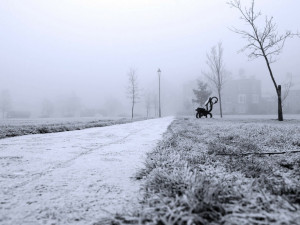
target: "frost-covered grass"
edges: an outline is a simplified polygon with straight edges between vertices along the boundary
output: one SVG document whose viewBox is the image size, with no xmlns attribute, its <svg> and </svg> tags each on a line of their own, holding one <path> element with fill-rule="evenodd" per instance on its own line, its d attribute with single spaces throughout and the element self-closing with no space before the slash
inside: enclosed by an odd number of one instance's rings
<svg viewBox="0 0 300 225">
<path fill-rule="evenodd" d="M 0 139 L 3 138 L 33 134 L 51 133 L 68 131 L 86 129 L 84 128 L 100 127 L 126 123 L 133 122 L 129 119 L 121 118 L 102 119 L 104 118 L 50 118 L 48 119 L 16 119 L 0 120 Z M 138 119 L 134 119 L 133 121 L 137 121 L 145 118 L 140 118 Z"/>
<path fill-rule="evenodd" d="M 283 122 L 267 119 L 239 119 L 235 118 L 225 119 L 196 119 L 190 118 L 179 118 L 171 124 L 163 140 L 156 149 L 148 154 L 145 169 L 137 174 L 137 179 L 144 179 L 144 207 L 136 213 L 136 220 L 130 223 L 167 225 L 204 224 L 300 224 L 300 153 L 292 153 L 276 155 L 260 155 L 261 152 L 279 152 L 300 150 L 300 120 L 292 119 Z M 118 221 L 129 223 L 128 219 L 118 216 Z M 240 155 L 245 153 L 257 153 L 255 154 Z"/>
</svg>

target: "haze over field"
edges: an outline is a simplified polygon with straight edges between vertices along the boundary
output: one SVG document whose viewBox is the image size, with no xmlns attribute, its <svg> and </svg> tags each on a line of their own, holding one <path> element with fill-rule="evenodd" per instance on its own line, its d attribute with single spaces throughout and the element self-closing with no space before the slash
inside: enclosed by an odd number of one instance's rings
<svg viewBox="0 0 300 225">
<path fill-rule="evenodd" d="M 201 76 L 201 70 L 205 69 L 206 54 L 212 46 L 222 41 L 224 49 L 224 60 L 227 69 L 234 78 L 243 68 L 246 76 L 254 76 L 262 81 L 263 92 L 275 94 L 267 69 L 262 59 L 249 61 L 245 53 L 237 53 L 247 42 L 228 29 L 233 26 L 242 28 L 245 24 L 237 19 L 241 16 L 226 4 L 225 0 L 206 1 L 202 0 L 127 0 L 51 0 L 46 1 L 32 0 L 3 0 L 0 4 L 0 28 L 1 32 L 0 53 L 0 90 L 10 90 L 14 109 L 40 111 L 42 102 L 46 99 L 56 102 L 74 96 L 80 98 L 80 104 L 89 108 L 109 108 L 115 105 L 120 112 L 129 114 L 130 104 L 126 97 L 127 73 L 131 67 L 136 68 L 140 86 L 144 92 L 157 92 L 157 69 L 161 68 L 163 114 L 170 114 L 179 108 L 183 84 L 194 80 Z M 287 30 L 300 31 L 300 16 L 299 12 L 300 4 L 299 0 L 261 0 L 256 2 L 256 8 L 261 10 L 264 15 L 274 16 L 280 32 Z M 300 86 L 299 70 L 300 40 L 296 38 L 287 41 L 279 60 L 273 65 L 275 76 L 279 82 L 285 79 L 287 73 L 293 74 L 294 87 Z M 138 105 L 140 114 L 144 109 L 143 97 Z M 250 3 L 246 0 L 242 3 Z"/>
<path fill-rule="evenodd" d="M 0 0 L 0 224 L 83 224 L 300 224 L 300 22 L 300 0 Z"/>
</svg>

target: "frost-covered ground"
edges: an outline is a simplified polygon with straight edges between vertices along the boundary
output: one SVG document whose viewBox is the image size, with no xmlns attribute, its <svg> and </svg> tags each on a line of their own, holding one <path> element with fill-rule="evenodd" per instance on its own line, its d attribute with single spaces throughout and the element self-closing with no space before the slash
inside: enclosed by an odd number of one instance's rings
<svg viewBox="0 0 300 225">
<path fill-rule="evenodd" d="M 4 139 L 0 140 L 0 224 L 76 224 L 92 224 L 99 221 L 104 217 L 111 216 L 118 212 L 134 210 L 138 201 L 141 182 L 132 179 L 138 169 L 142 168 L 147 152 L 154 148 L 173 119 L 169 117 L 166 118 L 149 120 L 120 125 L 59 133 L 31 135 Z"/>
<path fill-rule="evenodd" d="M 272 115 L 224 115 L 224 119 L 253 119 L 260 120 L 277 119 L 278 117 L 278 115 L 274 115 L 274 114 Z M 284 112 L 283 118 L 284 116 L 284 120 L 288 120 L 295 119 L 300 120 L 300 114 L 285 114 Z M 221 116 L 217 115 L 214 115 L 215 118 L 219 118 Z"/>
<path fill-rule="evenodd" d="M 80 130 L 88 128 L 97 127 L 109 126 L 111 125 L 129 123 L 129 122 L 142 120 L 145 118 L 140 118 L 132 120 L 124 118 L 115 118 L 93 117 L 77 117 L 73 118 L 47 118 L 25 119 L 10 119 L 0 120 L 0 139 L 3 138 L 19 136 L 31 134 L 51 133 L 69 131 L 76 130 Z"/>
<path fill-rule="evenodd" d="M 254 116 L 249 119 L 245 116 L 231 117 L 226 116 L 222 119 L 217 118 L 209 119 L 197 119 L 193 117 L 186 117 L 178 118 L 169 126 L 164 139 L 154 150 L 149 153 L 145 163 L 146 168 L 140 172 L 139 176 L 144 178 L 145 200 L 144 207 L 140 210 L 134 225 L 139 221 L 146 225 L 168 224 L 174 225 L 183 224 L 221 224 L 225 225 L 260 224 L 300 224 L 300 120 L 292 117 L 282 122 L 276 121 L 273 116 L 265 117 Z M 123 219 L 116 218 L 117 222 Z"/>
</svg>

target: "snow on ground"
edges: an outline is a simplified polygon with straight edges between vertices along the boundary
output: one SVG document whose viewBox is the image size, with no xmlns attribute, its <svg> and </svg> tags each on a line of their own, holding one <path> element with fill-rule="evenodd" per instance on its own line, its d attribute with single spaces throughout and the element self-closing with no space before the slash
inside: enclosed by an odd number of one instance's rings
<svg viewBox="0 0 300 225">
<path fill-rule="evenodd" d="M 31 135 L 0 140 L 0 224 L 75 224 L 92 224 L 104 217 L 111 216 L 118 212 L 134 210 L 140 196 L 140 182 L 132 179 L 138 169 L 143 167 L 143 163 L 147 152 L 153 149 L 174 118 L 169 117 L 159 119 L 155 119 L 114 126 L 59 133 Z"/>
</svg>

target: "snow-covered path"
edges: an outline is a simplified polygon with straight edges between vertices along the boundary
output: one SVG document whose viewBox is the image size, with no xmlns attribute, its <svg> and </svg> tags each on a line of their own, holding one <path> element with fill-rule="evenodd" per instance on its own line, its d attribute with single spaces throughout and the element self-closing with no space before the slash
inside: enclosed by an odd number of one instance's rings
<svg viewBox="0 0 300 225">
<path fill-rule="evenodd" d="M 159 119 L 155 119 L 114 126 L 51 134 L 33 135 L 4 139 L 0 140 L 0 224 L 11 224 L 15 225 L 22 224 L 92 224 L 104 217 L 112 215 L 117 212 L 133 209 L 138 200 L 140 185 L 139 181 L 132 179 L 138 168 L 142 168 L 146 153 L 154 148 L 173 119 L 169 117 Z"/>
</svg>

